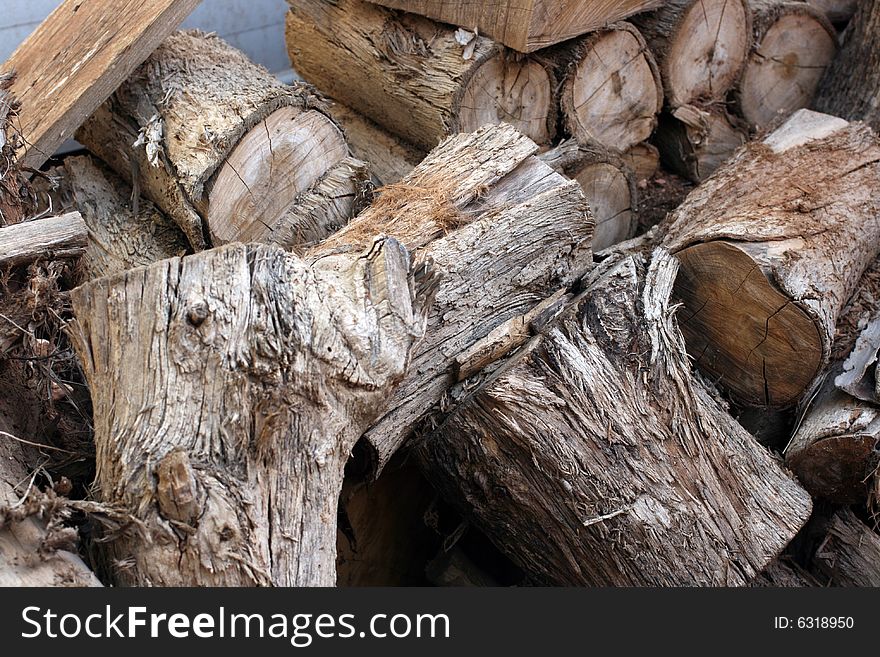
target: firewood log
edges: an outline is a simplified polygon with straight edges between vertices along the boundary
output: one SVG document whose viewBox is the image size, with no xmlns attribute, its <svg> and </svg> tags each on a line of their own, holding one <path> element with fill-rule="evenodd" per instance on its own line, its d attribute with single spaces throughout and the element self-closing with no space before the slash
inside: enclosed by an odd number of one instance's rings
<svg viewBox="0 0 880 657">
<path fill-rule="evenodd" d="M 400 184 L 389 186 L 367 210 L 329 239 L 308 252 L 314 261 L 365 246 L 367 237 L 384 232 L 431 260 L 448 275 L 442 280 L 429 317 L 425 339 L 416 347 L 407 376 L 390 400 L 383 416 L 366 432 L 363 443 L 372 473 L 378 473 L 412 432 L 413 428 L 456 380 L 456 359 L 495 330 L 503 331 L 507 323 L 530 311 L 559 288 L 568 285 L 593 267 L 590 244 L 595 224 L 579 184 L 559 174 L 534 156 L 538 146 L 505 124 L 450 138 L 431 152 Z"/>
<path fill-rule="evenodd" d="M 723 100 L 737 79 L 749 53 L 752 41 L 750 11 L 746 0 L 670 0 L 657 10 L 634 17 L 632 21 L 644 36 L 659 65 L 667 102 L 672 108 Z"/>
<path fill-rule="evenodd" d="M 834 515 L 828 524 L 826 536 L 817 549 L 813 559 L 813 568 L 818 579 L 825 585 L 875 587 L 880 586 L 880 537 L 849 510 L 841 510 Z"/>
<path fill-rule="evenodd" d="M 823 12 L 806 3 L 781 0 L 748 0 L 753 10 L 754 44 L 736 87 L 735 96 L 740 114 L 751 129 L 761 130 L 771 127 L 775 121 L 810 105 L 822 75 L 837 54 L 837 32 Z"/>
<path fill-rule="evenodd" d="M 795 405 L 830 360 L 832 339 L 839 314 L 866 269 L 880 251 L 880 224 L 873 220 L 880 212 L 880 142 L 869 127 L 801 109 L 763 140 L 746 145 L 710 178 L 692 192 L 665 224 L 661 243 L 683 261 L 675 291 L 684 305 L 680 321 L 689 351 L 701 369 L 742 405 L 780 408 Z"/>
<path fill-rule="evenodd" d="M 658 148 L 663 164 L 672 171 L 694 182 L 702 182 L 718 169 L 748 138 L 746 129 L 723 108 L 711 107 L 704 110 L 692 105 L 685 105 L 662 113 L 654 141 Z"/>
<path fill-rule="evenodd" d="M 84 253 L 87 245 L 87 228 L 80 213 L 74 211 L 59 216 L 24 222 L 0 228 L 0 270 L 28 264 L 41 258 L 52 259 L 76 259 Z"/>
<path fill-rule="evenodd" d="M 635 175 L 623 158 L 597 144 L 583 145 L 574 140 L 568 140 L 538 156 L 557 171 L 562 172 L 580 184 L 588 201 L 595 223 L 595 230 L 593 238 L 593 249 L 598 251 L 633 237 L 637 226 L 637 215 L 638 199 Z"/>
<path fill-rule="evenodd" d="M 470 29 L 477 28 L 480 32 L 518 51 L 529 52 L 597 30 L 632 15 L 661 5 L 663 0 L 620 0 L 613 2 L 585 2 L 573 0 L 545 0 L 541 2 L 516 3 L 509 1 L 482 3 L 441 0 L 370 0 L 382 5 L 422 15 L 447 23 L 463 26 Z"/>
<path fill-rule="evenodd" d="M 549 145 L 555 135 L 556 115 L 550 71 L 533 58 L 513 53 L 485 37 L 468 34 L 415 15 L 399 13 L 361 0 L 299 0 L 291 2 L 287 20 L 287 48 L 295 70 L 322 92 L 426 151 L 450 134 L 471 131 L 487 123 L 507 122 L 541 145 Z"/>
<path fill-rule="evenodd" d="M 164 42 L 76 133 L 77 138 L 179 225 L 195 249 L 237 241 L 258 241 L 289 247 L 323 238 L 330 230 L 319 226 L 316 234 L 309 215 L 330 216 L 343 201 L 346 221 L 354 212 L 359 183 L 367 176 L 360 163 L 350 158 L 344 137 L 306 86 L 286 86 L 216 36 L 190 31 L 175 33 Z"/>
<path fill-rule="evenodd" d="M 557 61 L 557 77 L 561 80 L 560 105 L 563 120 L 568 133 L 582 143 L 597 143 L 620 154 L 650 136 L 657 124 L 657 115 L 663 106 L 663 90 L 657 65 L 638 30 L 631 23 L 621 22 L 556 48 L 550 56 Z"/>
<path fill-rule="evenodd" d="M 660 166 L 660 158 L 659 151 L 656 146 L 648 142 L 643 142 L 633 146 L 622 155 L 624 162 L 628 165 L 635 175 L 637 182 L 650 179 L 657 173 Z"/>
<path fill-rule="evenodd" d="M 876 100 L 880 90 L 880 4 L 873 0 L 866 0 L 859 3 L 856 12 L 842 37 L 843 44 L 839 54 L 826 70 L 813 103 L 815 109 L 850 120 L 863 120 L 876 130 L 880 130 L 880 108 Z"/>
<path fill-rule="evenodd" d="M 446 397 L 416 448 L 424 473 L 437 488 L 522 569 L 538 583 L 564 585 L 742 585 L 749 582 L 775 558 L 808 518 L 812 506 L 808 494 L 735 422 L 702 381 L 694 376 L 669 300 L 678 264 L 668 253 L 657 250 L 647 268 L 641 256 L 629 255 L 611 261 L 594 275 L 554 323 L 533 322 L 534 337 L 516 353 L 464 381 Z"/>
</svg>

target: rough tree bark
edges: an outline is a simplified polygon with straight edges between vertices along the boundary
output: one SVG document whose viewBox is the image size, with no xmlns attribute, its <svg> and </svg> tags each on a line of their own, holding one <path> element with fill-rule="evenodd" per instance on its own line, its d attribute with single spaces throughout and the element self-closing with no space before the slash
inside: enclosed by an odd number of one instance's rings
<svg viewBox="0 0 880 657">
<path fill-rule="evenodd" d="M 77 131 L 76 138 L 100 157 L 179 225 L 195 249 L 236 241 L 259 241 L 289 247 L 322 238 L 337 226 L 315 228 L 308 216 L 338 214 L 337 204 L 346 201 L 345 220 L 355 213 L 360 184 L 367 176 L 361 164 L 350 157 L 344 136 L 307 87 L 285 85 L 216 36 L 188 30 L 171 35 L 112 97 Z M 331 190 L 321 186 L 332 181 Z"/>
<path fill-rule="evenodd" d="M 481 34 L 485 34 L 518 51 L 529 52 L 597 30 L 636 13 L 662 5 L 662 0 L 619 0 L 612 2 L 603 2 L 576 0 L 531 0 L 525 3 L 506 1 L 486 3 L 440 0 L 370 0 L 378 4 L 419 14 L 447 23 L 463 26 L 470 29 L 477 28 Z"/>
<path fill-rule="evenodd" d="M 826 70 L 813 103 L 815 109 L 850 120 L 863 120 L 876 130 L 880 130 L 880 106 L 877 102 L 877 97 L 880 92 L 880 4 L 872 0 L 859 2 L 855 13 L 842 38 L 843 45 L 838 55 Z"/>
<path fill-rule="evenodd" d="M 297 72 L 327 95 L 348 106 L 420 148 L 428 150 L 449 134 L 471 131 L 487 123 L 507 122 L 538 143 L 549 145 L 555 134 L 556 114 L 551 73 L 535 59 L 510 52 L 486 38 L 459 31 L 418 16 L 400 13 L 359 0 L 341 0 L 332 3 L 319 0 L 299 0 L 290 3 L 286 29 L 289 56 Z"/>
<path fill-rule="evenodd" d="M 429 154 L 400 184 L 391 186 L 360 216 L 309 253 L 309 258 L 317 261 L 361 247 L 368 236 L 382 232 L 397 238 L 410 249 L 431 258 L 445 275 L 429 315 L 426 337 L 416 348 L 410 370 L 382 416 L 367 432 L 363 443 L 372 473 L 378 473 L 411 432 L 418 421 L 456 380 L 455 358 L 507 322 L 523 315 L 559 288 L 577 279 L 593 266 L 590 247 L 594 223 L 581 188 L 533 156 L 538 146 L 507 125 L 498 125 L 450 138 Z"/>
<path fill-rule="evenodd" d="M 722 100 L 735 82 L 746 60 L 752 41 L 750 11 L 746 0 L 671 0 L 655 11 L 634 17 L 632 21 L 644 36 L 658 63 L 664 86 L 667 104 L 674 108 L 681 106 Z"/>
<path fill-rule="evenodd" d="M 880 586 L 880 537 L 849 510 L 844 509 L 837 512 L 828 523 L 826 536 L 817 549 L 813 559 L 812 566 L 816 576 L 823 584 L 835 586 L 854 586 L 875 587 Z"/>
<path fill-rule="evenodd" d="M 780 0 L 748 0 L 753 10 L 754 44 L 735 90 L 735 97 L 739 111 L 750 128 L 760 131 L 769 127 L 778 119 L 810 105 L 824 71 L 834 59 L 837 52 L 837 32 L 823 12 L 806 3 Z"/>
<path fill-rule="evenodd" d="M 675 289 L 684 306 L 680 322 L 690 352 L 699 366 L 744 406 L 786 407 L 795 404 L 828 362 L 837 317 L 866 269 L 880 251 L 880 225 L 874 220 L 880 211 L 880 143 L 869 127 L 801 109 L 763 141 L 750 143 L 690 195 L 663 226 L 661 244 L 678 255 L 683 264 Z"/>
<path fill-rule="evenodd" d="M 574 140 L 568 140 L 538 156 L 554 169 L 560 171 L 580 184 L 588 201 L 595 223 L 592 249 L 598 251 L 633 237 L 638 224 L 637 218 L 638 198 L 635 175 L 623 158 L 596 144 L 582 145 Z"/>
<path fill-rule="evenodd" d="M 539 334 L 514 355 L 466 381 L 446 398 L 417 450 L 426 476 L 507 554 L 539 583 L 567 585 L 741 585 L 750 581 L 777 555 L 810 516 L 810 497 L 731 417 L 702 382 L 694 377 L 669 300 L 678 264 L 665 252 L 657 251 L 646 271 L 642 256 L 624 256 L 608 263 L 554 323 L 532 325 Z"/>
<path fill-rule="evenodd" d="M 721 106 L 702 109 L 689 104 L 662 113 L 654 141 L 660 152 L 664 165 L 672 171 L 694 182 L 702 182 L 718 169 L 748 138 L 747 130 Z"/>
<path fill-rule="evenodd" d="M 557 77 L 561 80 L 560 107 L 567 133 L 583 143 L 596 143 L 620 153 L 648 138 L 656 127 L 658 114 L 663 104 L 663 90 L 657 65 L 643 38 L 636 28 L 629 23 L 621 22 L 590 34 L 573 43 L 566 43 L 556 48 L 548 57 L 556 61 Z"/>
<path fill-rule="evenodd" d="M 102 500 L 122 505 L 145 524 L 146 531 L 119 536 L 105 545 L 118 585 L 331 585 L 335 584 L 336 516 L 345 463 L 357 439 L 379 412 L 407 366 L 413 344 L 423 334 L 426 308 L 437 279 L 429 266 L 412 266 L 407 251 L 393 239 L 382 238 L 349 258 L 346 268 L 337 257 L 334 269 L 307 263 L 272 246 L 235 244 L 90 282 L 71 293 L 76 320 L 70 331 L 92 393 L 97 457 L 97 488 Z"/>
</svg>

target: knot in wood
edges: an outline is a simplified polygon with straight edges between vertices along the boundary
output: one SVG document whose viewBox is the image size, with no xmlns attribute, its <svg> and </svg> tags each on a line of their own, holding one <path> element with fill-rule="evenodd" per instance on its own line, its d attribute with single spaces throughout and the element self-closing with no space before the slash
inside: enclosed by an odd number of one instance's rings
<svg viewBox="0 0 880 657">
<path fill-rule="evenodd" d="M 207 305 L 204 301 L 199 301 L 189 307 L 186 313 L 186 317 L 188 322 L 195 327 L 200 326 L 207 318 L 209 314 L 209 309 Z"/>
<path fill-rule="evenodd" d="M 156 498 L 160 512 L 167 520 L 179 522 L 189 526 L 194 526 L 200 514 L 195 476 L 186 451 L 178 448 L 171 451 L 160 460 L 155 470 L 156 482 Z"/>
</svg>

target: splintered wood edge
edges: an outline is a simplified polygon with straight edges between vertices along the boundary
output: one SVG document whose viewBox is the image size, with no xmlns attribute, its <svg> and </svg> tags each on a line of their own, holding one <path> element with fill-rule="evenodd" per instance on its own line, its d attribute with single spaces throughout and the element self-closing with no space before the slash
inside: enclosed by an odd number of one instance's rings
<svg viewBox="0 0 880 657">
<path fill-rule="evenodd" d="M 538 144 L 550 144 L 555 136 L 554 126 L 556 117 L 553 89 L 549 73 L 541 64 L 530 58 L 519 59 L 499 54 L 488 59 L 480 65 L 465 85 L 459 103 L 456 128 L 458 132 L 471 132 L 486 124 L 508 123 Z"/>
<path fill-rule="evenodd" d="M 745 0 L 701 0 L 692 4 L 686 11 L 673 38 L 663 65 L 669 103 L 672 107 L 700 100 L 719 99 L 733 86 L 748 55 L 751 42 L 751 17 Z"/>
<path fill-rule="evenodd" d="M 342 131 L 328 118 L 316 110 L 303 111 L 292 107 L 282 107 L 272 113 L 241 138 L 207 186 L 202 208 L 213 243 L 219 245 L 235 241 L 258 241 L 274 229 L 300 194 L 307 191 L 349 154 Z"/>
<path fill-rule="evenodd" d="M 745 120 L 753 126 L 767 126 L 778 116 L 806 106 L 810 103 L 825 69 L 832 61 L 837 51 L 837 38 L 830 23 L 818 12 L 812 13 L 808 7 L 783 14 L 768 28 L 760 42 L 750 56 L 744 69 L 739 88 L 740 107 Z"/>
<path fill-rule="evenodd" d="M 794 404 L 817 375 L 824 359 L 823 341 L 818 325 L 798 304 L 781 293 L 769 280 L 758 263 L 733 243 L 717 240 L 687 247 L 677 253 L 681 266 L 674 290 L 685 307 L 678 312 L 679 323 L 689 351 L 698 366 L 729 391 L 734 398 L 746 405 L 784 407 Z"/>
</svg>

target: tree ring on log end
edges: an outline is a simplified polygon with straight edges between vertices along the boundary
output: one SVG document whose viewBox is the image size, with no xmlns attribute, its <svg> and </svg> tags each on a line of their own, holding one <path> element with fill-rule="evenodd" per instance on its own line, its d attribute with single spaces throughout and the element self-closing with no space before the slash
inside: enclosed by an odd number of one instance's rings
<svg viewBox="0 0 880 657">
<path fill-rule="evenodd" d="M 566 111 L 570 132 L 584 143 L 595 141 L 620 153 L 649 138 L 656 124 L 656 114 L 661 110 L 663 97 L 656 65 L 650 60 L 644 42 L 634 33 L 626 29 L 612 29 L 602 34 L 592 42 L 573 71 L 565 88 L 563 104 L 571 109 Z"/>
<path fill-rule="evenodd" d="M 290 107 L 284 107 L 272 113 L 243 136 L 206 187 L 202 208 L 213 244 L 217 246 L 233 241 L 257 241 L 274 228 L 300 194 L 308 190 L 349 153 L 343 134 L 331 120 L 316 110 L 303 111 Z"/>
<path fill-rule="evenodd" d="M 463 89 L 459 110 L 457 132 L 471 132 L 486 124 L 508 123 L 538 144 L 549 144 L 555 136 L 551 130 L 555 117 L 551 80 L 546 69 L 534 60 L 526 58 L 518 61 L 512 57 L 500 55 L 490 58 L 480 65 Z"/>
<path fill-rule="evenodd" d="M 681 266 L 674 290 L 685 307 L 679 311 L 679 322 L 689 352 L 701 369 L 727 389 L 738 402 L 750 406 L 786 407 L 796 403 L 806 388 L 815 378 L 823 361 L 823 344 L 817 323 L 795 302 L 784 295 L 768 279 L 759 264 L 742 249 L 731 243 L 719 240 L 690 246 L 677 253 Z"/>
<path fill-rule="evenodd" d="M 581 185 L 595 220 L 595 227 L 593 239 L 593 248 L 597 251 L 630 238 L 634 229 L 634 218 L 630 182 L 624 172 L 610 163 L 600 162 L 588 165 L 572 176 Z"/>
<path fill-rule="evenodd" d="M 766 127 L 781 114 L 787 114 L 809 105 L 826 68 L 832 61 L 837 51 L 836 37 L 830 24 L 804 10 L 781 15 L 767 30 L 759 45 L 750 56 L 745 67 L 740 85 L 740 105 L 743 116 L 751 126 Z"/>
<path fill-rule="evenodd" d="M 702 0 L 693 3 L 686 11 L 672 40 L 664 66 L 669 104 L 674 107 L 700 100 L 720 99 L 732 87 L 748 54 L 750 43 L 750 18 L 747 5 L 743 0 Z"/>
</svg>

